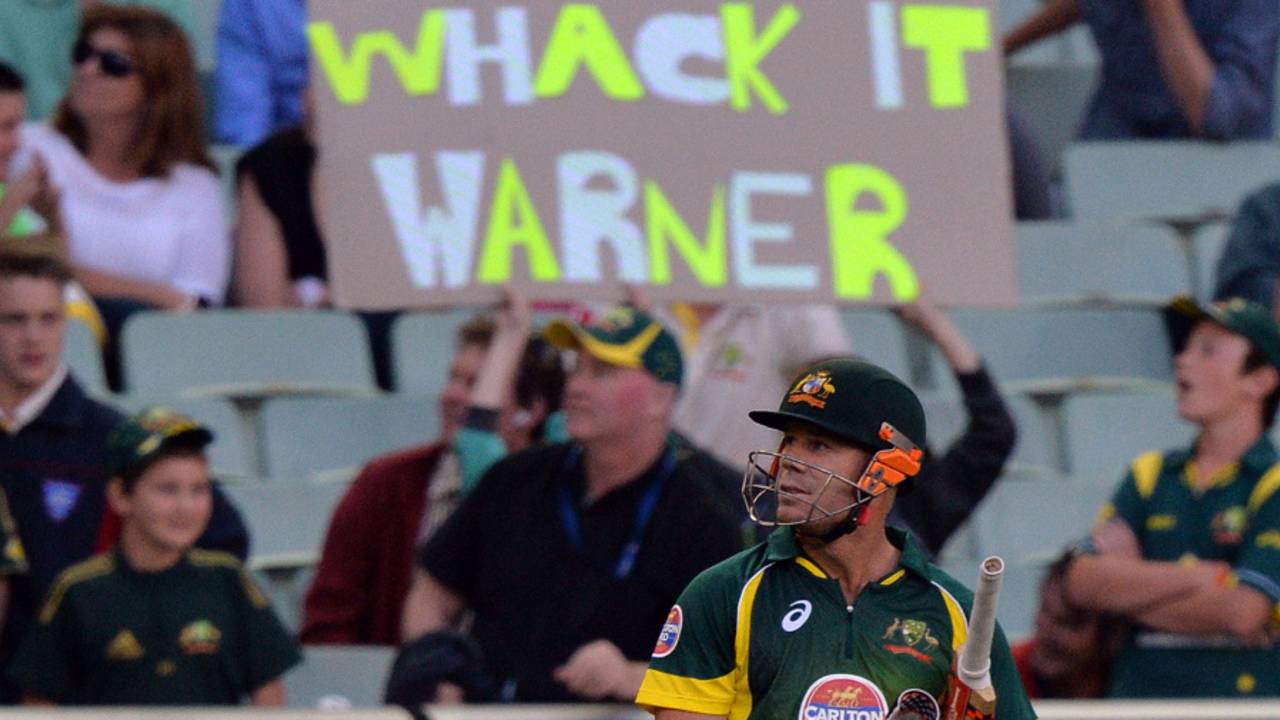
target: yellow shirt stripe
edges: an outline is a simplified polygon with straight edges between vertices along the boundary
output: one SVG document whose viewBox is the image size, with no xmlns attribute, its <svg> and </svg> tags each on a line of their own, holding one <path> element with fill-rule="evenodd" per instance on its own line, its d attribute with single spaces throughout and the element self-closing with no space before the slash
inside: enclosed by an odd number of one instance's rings
<svg viewBox="0 0 1280 720">
<path fill-rule="evenodd" d="M 642 686 L 636 698 L 637 705 L 655 714 L 659 708 L 673 708 L 683 711 L 723 717 L 729 704 L 725 699 L 734 693 L 734 672 L 710 679 L 698 679 L 678 676 L 650 668 L 646 671 Z"/>
<path fill-rule="evenodd" d="M 1247 507 L 1250 514 L 1255 514 L 1275 493 L 1280 487 L 1280 464 L 1276 464 L 1266 472 L 1255 486 L 1248 501 Z"/>
<path fill-rule="evenodd" d="M 957 652 L 967 639 L 967 619 L 963 608 L 950 592 L 937 582 L 933 582 L 940 592 L 946 606 L 952 625 L 952 650 Z"/>
<path fill-rule="evenodd" d="M 751 713 L 753 700 L 750 688 L 748 671 L 752 614 L 757 593 L 765 573 L 772 565 L 771 563 L 764 566 L 748 580 L 744 587 L 739 600 L 737 618 L 737 627 L 735 637 L 735 669 L 734 700 L 728 716 L 730 720 L 745 720 Z"/>
<path fill-rule="evenodd" d="M 114 556 L 110 554 L 97 556 L 69 568 L 56 581 L 40 613 L 39 620 L 40 624 L 48 624 L 55 616 L 66 593 L 71 586 L 111 572 L 115 567 Z"/>
<path fill-rule="evenodd" d="M 1159 451 L 1151 451 L 1141 455 L 1133 461 L 1132 470 L 1139 495 L 1144 500 L 1149 500 L 1153 494 L 1159 477 L 1163 462 L 1163 454 Z"/>
</svg>

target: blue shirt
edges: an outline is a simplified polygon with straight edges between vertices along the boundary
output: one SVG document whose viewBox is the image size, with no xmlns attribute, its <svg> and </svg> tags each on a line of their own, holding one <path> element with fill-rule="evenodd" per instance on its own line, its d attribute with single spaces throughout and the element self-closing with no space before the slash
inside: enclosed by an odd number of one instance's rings
<svg viewBox="0 0 1280 720">
<path fill-rule="evenodd" d="M 1181 0 L 1196 33 L 1216 69 L 1207 104 L 1203 133 L 1208 139 L 1271 139 L 1277 51 L 1280 40 L 1280 4 L 1275 0 Z M 1080 133 L 1081 139 L 1186 138 L 1194 135 L 1163 78 L 1149 24 L 1138 0 L 1080 0 L 1084 18 L 1091 30 L 1102 57 L 1102 77 Z"/>
<path fill-rule="evenodd" d="M 215 73 L 215 136 L 218 141 L 244 147 L 255 146 L 275 130 L 301 123 L 303 116 L 303 92 L 308 83 L 308 49 L 305 35 L 306 15 L 305 0 L 223 0 L 217 35 L 217 65 Z"/>
</svg>

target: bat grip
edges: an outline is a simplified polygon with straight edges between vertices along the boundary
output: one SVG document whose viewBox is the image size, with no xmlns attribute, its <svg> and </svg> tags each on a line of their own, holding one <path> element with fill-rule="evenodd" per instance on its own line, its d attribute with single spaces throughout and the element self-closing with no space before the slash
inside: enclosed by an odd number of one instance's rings
<svg viewBox="0 0 1280 720">
<path fill-rule="evenodd" d="M 996 621 L 996 611 L 1005 563 L 1000 557 L 992 556 L 983 561 L 969 621 L 968 638 L 960 657 L 957 670 L 960 678 L 972 687 L 980 687 L 990 683 L 991 651 Z"/>
</svg>

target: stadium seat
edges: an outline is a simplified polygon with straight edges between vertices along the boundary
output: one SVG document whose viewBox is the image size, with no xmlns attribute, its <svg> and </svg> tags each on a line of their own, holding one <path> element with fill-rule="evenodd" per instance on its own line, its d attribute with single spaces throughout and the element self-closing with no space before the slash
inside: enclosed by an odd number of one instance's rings
<svg viewBox="0 0 1280 720">
<path fill-rule="evenodd" d="M 211 468 L 215 476 L 224 481 L 242 480 L 255 476 L 258 472 L 250 437 L 247 437 L 240 417 L 231 401 L 215 398 L 186 399 L 182 398 L 166 399 L 147 398 L 134 395 L 116 397 L 115 403 L 123 412 L 131 414 L 152 406 L 164 406 L 191 417 L 207 427 L 214 433 L 215 439 L 208 452 Z"/>
<path fill-rule="evenodd" d="M 1114 220 L 1121 221 L 1180 218 L 1193 224 L 1196 217 L 1226 217 L 1233 213 L 1245 195 L 1275 180 L 1280 173 L 1280 146 L 1267 142 L 1214 143 L 1183 141 L 1127 141 L 1123 142 L 1080 142 L 1068 147 L 1065 157 L 1066 183 L 1073 216 L 1078 219 Z"/>
<path fill-rule="evenodd" d="M 1005 474 L 975 511 L 970 522 L 975 533 L 978 558 L 994 554 L 1014 562 L 1045 562 L 1054 558 L 1069 544 L 1083 538 L 1089 533 L 1098 511 L 1110 495 L 1112 489 L 1069 476 L 1034 474 L 1012 471 Z"/>
<path fill-rule="evenodd" d="M 383 691 L 397 648 L 378 646 L 304 646 L 303 651 L 304 663 L 285 677 L 286 693 L 290 707 L 332 709 L 340 707 L 367 708 L 382 706 Z"/>
<path fill-rule="evenodd" d="M 1084 386 L 1118 383 L 1124 385 L 1167 380 L 1172 376 L 1167 342 L 1161 314 L 1152 309 L 1030 308 L 957 310 L 953 318 L 984 357 L 997 382 L 1030 392 L 1063 393 Z"/>
<path fill-rule="evenodd" d="M 315 565 L 318 561 L 332 512 L 349 486 L 343 483 L 312 483 L 296 481 L 271 483 L 238 483 L 224 486 L 224 490 L 242 514 L 250 533 L 251 543 L 248 564 L 288 630 L 296 630 L 299 624 L 303 599 Z"/>
<path fill-rule="evenodd" d="M 1042 468 L 1047 472 L 1056 470 L 1058 465 L 1057 440 L 1051 436 L 1054 431 L 1051 423 L 1047 422 L 1039 407 L 1030 399 L 1017 395 L 1006 395 L 1004 399 L 1017 427 L 1018 439 L 1009 462 L 1030 468 Z M 961 436 L 967 426 L 968 416 L 961 396 L 945 392 L 926 392 L 919 395 L 925 411 L 927 424 L 928 444 L 932 452 L 943 453 Z"/>
<path fill-rule="evenodd" d="M 362 398 L 283 398 L 266 401 L 261 416 L 266 455 L 266 470 L 272 477 L 304 477 L 320 471 L 350 468 L 350 475 L 372 458 L 390 451 L 432 441 L 440 431 L 439 414 L 435 398 L 408 394 Z"/>
<path fill-rule="evenodd" d="M 405 314 L 397 319 L 392 329 L 392 357 L 396 391 L 437 398 L 446 383 L 456 344 L 456 330 L 476 314 L 476 309 L 448 309 Z"/>
<path fill-rule="evenodd" d="M 853 352 L 881 366 L 904 379 L 911 379 L 912 375 L 903 328 L 899 320 L 889 311 L 874 309 L 840 308 L 840 316 L 849 335 Z"/>
<path fill-rule="evenodd" d="M 1195 427 L 1177 416 L 1173 388 L 1155 392 L 1100 394 L 1084 394 L 1068 398 L 1064 406 L 1065 432 L 1071 473 L 1111 489 L 1119 482 L 1126 467 L 1140 453 L 1155 449 L 1164 450 L 1184 446 L 1194 438 Z"/>
<path fill-rule="evenodd" d="M 67 323 L 67 331 L 63 351 L 63 360 L 79 384 L 89 395 L 100 398 L 108 397 L 110 393 L 108 386 L 100 347 L 91 329 L 85 323 L 78 320 L 72 320 Z"/>
<path fill-rule="evenodd" d="M 1209 223 L 1200 228 L 1194 237 L 1192 248 L 1194 258 L 1196 277 L 1196 297 L 1204 301 L 1211 300 L 1215 289 L 1217 266 L 1230 235 L 1231 226 L 1228 222 Z"/>
<path fill-rule="evenodd" d="M 1038 222 L 1017 224 L 1016 249 L 1020 298 L 1022 303 L 1096 303 L 1157 305 L 1165 303 L 1174 295 L 1189 293 L 1192 287 L 1191 274 L 1178 236 L 1167 228 L 1154 225 L 1126 225 L 1099 223 Z"/>
<path fill-rule="evenodd" d="M 251 534 L 250 568 L 268 570 L 297 568 L 313 565 L 317 560 L 332 511 L 346 491 L 348 485 L 341 483 L 315 483 L 296 481 L 271 483 L 264 482 L 231 484 L 225 487 L 226 492 L 242 513 Z"/>
<path fill-rule="evenodd" d="M 242 311 L 206 311 L 191 314 L 141 313 L 130 318 L 123 329 L 122 347 L 127 390 L 150 396 L 218 396 L 238 398 L 304 394 L 370 394 L 375 392 L 373 369 L 364 328 L 356 317 L 342 312 Z"/>
</svg>

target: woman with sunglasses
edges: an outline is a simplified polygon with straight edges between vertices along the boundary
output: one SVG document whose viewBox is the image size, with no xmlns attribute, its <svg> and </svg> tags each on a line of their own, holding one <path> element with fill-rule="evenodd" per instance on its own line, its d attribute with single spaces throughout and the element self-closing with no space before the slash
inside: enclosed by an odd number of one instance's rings
<svg viewBox="0 0 1280 720">
<path fill-rule="evenodd" d="M 113 334 L 129 313 L 138 309 L 183 310 L 222 302 L 230 268 L 230 246 L 221 188 L 206 150 L 202 102 L 190 46 L 182 30 L 162 13 L 145 8 L 93 5 L 85 13 L 70 61 L 75 65 L 71 89 L 55 111 L 52 126 L 30 125 L 24 129 L 24 145 L 43 158 L 51 182 L 61 194 L 60 205 L 78 278 L 99 302 Z"/>
</svg>

